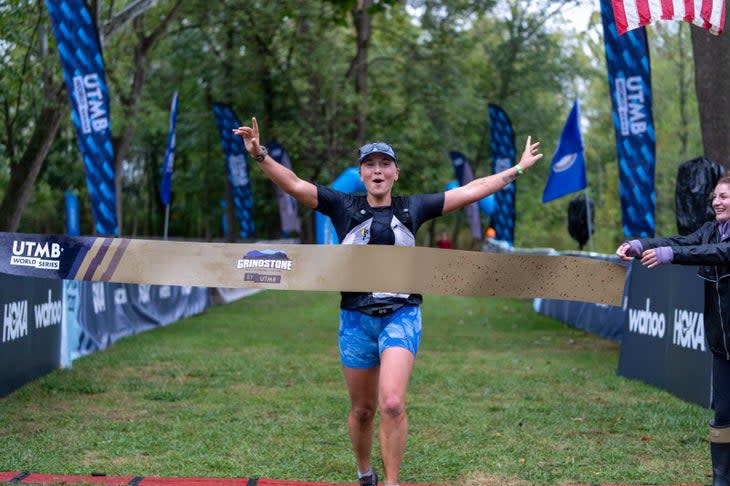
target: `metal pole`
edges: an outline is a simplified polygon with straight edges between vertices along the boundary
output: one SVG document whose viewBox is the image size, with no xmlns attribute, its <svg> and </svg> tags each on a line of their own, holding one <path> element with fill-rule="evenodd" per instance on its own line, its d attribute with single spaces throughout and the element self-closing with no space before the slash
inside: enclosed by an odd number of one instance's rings
<svg viewBox="0 0 730 486">
<path fill-rule="evenodd" d="M 164 234 L 163 239 L 167 241 L 168 231 L 169 211 L 169 204 L 165 204 L 165 213 L 164 230 Z"/>
<path fill-rule="evenodd" d="M 586 209 L 587 221 L 589 241 L 589 248 L 592 253 L 593 251 L 592 228 L 590 204 L 588 193 L 588 188 L 586 187 L 585 191 Z"/>
</svg>

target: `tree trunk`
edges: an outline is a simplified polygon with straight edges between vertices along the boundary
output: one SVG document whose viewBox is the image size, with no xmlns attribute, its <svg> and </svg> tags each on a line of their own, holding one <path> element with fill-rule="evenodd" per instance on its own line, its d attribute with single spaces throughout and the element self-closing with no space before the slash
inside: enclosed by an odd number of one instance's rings
<svg viewBox="0 0 730 486">
<path fill-rule="evenodd" d="M 13 232 L 17 231 L 22 215 L 31 196 L 32 190 L 43 163 L 59 129 L 62 116 L 65 112 L 63 104 L 54 104 L 43 109 L 35 121 L 33 134 L 18 164 L 11 164 L 11 171 L 9 183 L 0 206 L 0 231 Z"/>
<path fill-rule="evenodd" d="M 121 137 L 114 141 L 115 154 L 114 159 L 116 208 L 118 231 L 119 236 L 123 236 L 123 216 L 122 163 L 128 155 L 136 130 L 136 123 L 139 106 L 143 94 L 146 72 L 146 60 L 148 52 L 162 36 L 170 22 L 178 12 L 182 4 L 182 0 L 178 0 L 165 17 L 148 36 L 144 31 L 144 10 L 150 6 L 142 0 L 138 0 L 137 4 L 144 4 L 145 8 L 134 16 L 132 21 L 138 41 L 134 49 L 134 70 L 131 90 L 129 95 L 122 98 L 122 109 L 128 124 Z"/>
<path fill-rule="evenodd" d="M 704 152 L 705 157 L 722 165 L 730 170 L 730 118 L 728 114 L 730 110 L 730 37 L 727 33 L 717 36 L 713 35 L 702 29 L 693 26 L 692 31 L 692 40 L 695 65 L 695 80 Z M 730 2 L 726 2 L 726 19 L 730 13 Z"/>
<path fill-rule="evenodd" d="M 690 27 L 685 23 L 680 21 L 679 25 L 677 53 L 678 54 L 677 65 L 678 78 L 679 118 L 678 136 L 680 141 L 680 156 L 682 161 L 687 160 L 688 154 L 689 126 L 688 99 L 690 94 L 691 80 L 688 65 L 688 54 L 684 48 L 686 44 L 686 32 Z"/>
<path fill-rule="evenodd" d="M 355 82 L 355 90 L 359 98 L 358 110 L 355 122 L 355 132 L 354 137 L 358 146 L 364 143 L 368 128 L 367 118 L 369 101 L 368 98 L 369 91 L 368 80 L 368 53 L 372 30 L 371 19 L 368 9 L 373 6 L 373 0 L 358 0 L 356 8 L 353 10 L 352 15 L 357 35 L 357 48 L 356 55 L 352 62 L 348 75 L 353 75 Z"/>
<path fill-rule="evenodd" d="M 135 121 L 137 117 L 139 102 L 142 96 L 146 71 L 146 55 L 150 45 L 143 32 L 143 16 L 141 15 L 132 20 L 139 40 L 134 49 L 134 69 L 132 85 L 130 94 L 122 98 L 122 108 L 127 124 L 121 136 L 114 140 L 114 169 L 115 179 L 116 213 L 119 237 L 123 235 L 123 211 L 122 164 L 128 154 L 136 129 Z"/>
</svg>

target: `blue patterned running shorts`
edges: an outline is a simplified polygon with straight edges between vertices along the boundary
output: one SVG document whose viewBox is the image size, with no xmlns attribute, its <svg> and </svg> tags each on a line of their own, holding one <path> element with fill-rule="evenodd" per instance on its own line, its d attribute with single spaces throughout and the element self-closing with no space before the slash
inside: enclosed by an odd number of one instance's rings
<svg viewBox="0 0 730 486">
<path fill-rule="evenodd" d="M 420 305 L 407 305 L 388 315 L 380 317 L 367 315 L 357 311 L 340 309 L 339 346 L 341 362 L 345 367 L 363 369 L 377 367 L 380 363 L 380 356 L 385 349 L 392 347 L 407 348 L 415 357 L 419 346 L 422 327 Z"/>
</svg>

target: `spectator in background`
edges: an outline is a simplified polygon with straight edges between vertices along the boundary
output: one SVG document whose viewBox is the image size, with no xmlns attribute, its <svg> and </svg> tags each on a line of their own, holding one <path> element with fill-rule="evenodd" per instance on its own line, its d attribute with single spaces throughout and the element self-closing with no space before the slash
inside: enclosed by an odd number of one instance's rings
<svg viewBox="0 0 730 486">
<path fill-rule="evenodd" d="M 641 264 L 649 268 L 664 264 L 699 265 L 698 276 L 704 280 L 705 291 L 704 312 L 704 324 L 705 334 L 712 356 L 712 375 L 711 404 L 715 418 L 709 423 L 711 456 L 713 475 L 713 486 L 730 486 L 730 175 L 719 180 L 711 196 L 712 206 L 715 213 L 715 220 L 704 224 L 693 233 L 683 236 L 679 235 L 665 238 L 638 239 L 625 242 L 615 252 L 623 261 L 641 257 Z"/>
<path fill-rule="evenodd" d="M 436 243 L 439 248 L 446 249 L 450 249 L 452 248 L 452 244 L 450 239 L 445 231 L 441 231 L 439 238 Z"/>
</svg>

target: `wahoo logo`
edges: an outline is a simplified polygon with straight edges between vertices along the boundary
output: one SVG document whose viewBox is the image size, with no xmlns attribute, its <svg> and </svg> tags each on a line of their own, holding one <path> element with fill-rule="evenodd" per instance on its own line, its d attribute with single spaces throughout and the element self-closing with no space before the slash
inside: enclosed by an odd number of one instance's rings
<svg viewBox="0 0 730 486">
<path fill-rule="evenodd" d="M 98 74 L 93 73 L 82 76 L 74 76 L 73 81 L 74 91 L 73 95 L 77 105 L 78 115 L 82 131 L 85 135 L 94 132 L 100 132 L 106 130 L 109 126 L 109 119 L 105 107 L 105 100 Z"/>
<path fill-rule="evenodd" d="M 49 288 L 47 302 L 34 305 L 34 310 L 35 328 L 37 329 L 50 327 L 51 326 L 61 324 L 63 307 L 61 299 L 54 301 L 52 299 L 52 292 Z"/>
<path fill-rule="evenodd" d="M 28 266 L 40 269 L 45 269 L 58 270 L 60 266 L 59 258 L 63 249 L 59 243 L 51 243 L 47 242 L 41 243 L 33 241 L 14 240 L 12 246 L 12 253 L 10 261 L 10 265 L 23 266 Z"/>
<path fill-rule="evenodd" d="M 629 308 L 629 330 L 632 332 L 653 337 L 663 338 L 666 330 L 666 319 L 663 313 L 653 312 L 650 309 L 650 299 L 646 298 L 646 308 L 641 310 Z"/>
<path fill-rule="evenodd" d="M 268 273 L 258 273 L 246 272 L 244 275 L 244 281 L 260 283 L 281 283 L 281 276 L 275 273 L 293 271 L 293 263 L 288 257 L 286 252 L 278 250 L 252 250 L 244 255 L 244 257 L 237 262 L 237 269 L 252 270 L 262 270 Z"/>
<path fill-rule="evenodd" d="M 2 340 L 3 343 L 19 339 L 28 335 L 28 300 L 11 302 L 4 305 L 4 312 Z"/>
<path fill-rule="evenodd" d="M 637 135 L 645 133 L 647 129 L 647 117 L 645 110 L 644 85 L 641 76 L 632 76 L 628 78 L 619 77 L 615 79 L 615 94 L 617 103 L 617 114 L 619 118 L 621 134 L 624 136 L 633 135 Z"/>
<path fill-rule="evenodd" d="M 574 164 L 577 159 L 577 153 L 572 153 L 564 156 L 559 159 L 556 163 L 552 165 L 552 171 L 556 173 L 562 172 L 569 169 Z"/>
<path fill-rule="evenodd" d="M 705 351 L 705 341 L 703 313 L 684 310 L 675 308 L 674 317 L 673 344 L 684 348 Z"/>
</svg>

